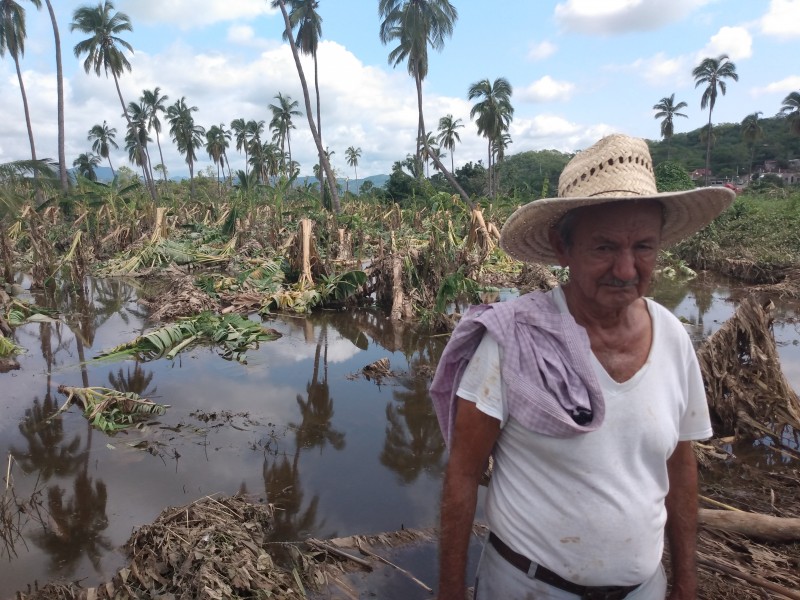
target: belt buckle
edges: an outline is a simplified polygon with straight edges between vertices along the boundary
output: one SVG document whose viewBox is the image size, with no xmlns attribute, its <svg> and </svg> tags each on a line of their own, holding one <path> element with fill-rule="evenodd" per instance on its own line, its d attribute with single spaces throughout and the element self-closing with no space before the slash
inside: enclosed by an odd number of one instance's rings
<svg viewBox="0 0 800 600">
<path fill-rule="evenodd" d="M 623 600 L 629 593 L 629 588 L 616 586 L 598 586 L 584 592 L 581 597 L 582 600 Z"/>
</svg>

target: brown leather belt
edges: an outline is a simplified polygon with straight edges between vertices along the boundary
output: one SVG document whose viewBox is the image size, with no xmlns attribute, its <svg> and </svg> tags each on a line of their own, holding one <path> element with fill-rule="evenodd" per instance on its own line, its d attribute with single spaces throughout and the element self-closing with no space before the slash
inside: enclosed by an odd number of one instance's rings
<svg viewBox="0 0 800 600">
<path fill-rule="evenodd" d="M 535 572 L 531 575 L 536 579 L 562 590 L 579 596 L 583 600 L 621 600 L 640 586 L 639 585 L 627 586 L 586 586 L 573 583 L 563 578 L 541 565 L 536 565 Z M 488 539 L 499 555 L 512 565 L 530 576 L 532 561 L 524 556 L 514 551 L 501 540 L 491 531 Z"/>
</svg>

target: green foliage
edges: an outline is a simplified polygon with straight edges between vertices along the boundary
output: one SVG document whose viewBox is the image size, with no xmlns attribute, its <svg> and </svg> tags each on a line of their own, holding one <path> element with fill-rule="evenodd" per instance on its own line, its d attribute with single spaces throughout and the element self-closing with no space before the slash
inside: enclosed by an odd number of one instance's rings
<svg viewBox="0 0 800 600">
<path fill-rule="evenodd" d="M 323 277 L 322 288 L 320 292 L 323 303 L 332 300 L 341 302 L 353 295 L 358 289 L 366 283 L 367 277 L 366 272 L 359 270 L 353 270 L 329 277 Z"/>
<path fill-rule="evenodd" d="M 228 360 L 234 360 L 246 364 L 246 350 L 257 346 L 259 342 L 276 340 L 281 335 L 235 313 L 220 316 L 208 313 L 203 313 L 195 317 L 182 319 L 176 323 L 163 327 L 137 338 L 132 341 L 100 353 L 95 359 L 106 361 L 133 357 L 143 362 L 165 357 L 171 359 L 193 343 L 210 343 L 219 347 L 221 356 Z"/>
<path fill-rule="evenodd" d="M 142 398 L 134 392 L 122 392 L 117 390 L 101 387 L 72 387 L 61 385 L 58 391 L 68 396 L 67 400 L 56 414 L 60 414 L 76 401 L 82 406 L 84 415 L 95 428 L 106 433 L 114 433 L 132 426 L 141 421 L 164 414 L 169 405 L 156 404 L 149 400 Z"/>
<path fill-rule="evenodd" d="M 11 340 L 7 338 L 0 334 L 0 358 L 6 358 L 20 354 L 24 352 L 24 349 L 18 346 Z"/>
<path fill-rule="evenodd" d="M 444 313 L 448 304 L 465 297 L 471 302 L 476 301 L 481 288 L 478 282 L 465 276 L 461 266 L 457 271 L 448 275 L 442 279 L 435 301 L 434 310 L 439 313 Z"/>
<path fill-rule="evenodd" d="M 654 170 L 658 192 L 672 192 L 695 189 L 695 185 L 686 170 L 677 163 L 672 161 L 666 161 L 657 165 Z"/>
</svg>

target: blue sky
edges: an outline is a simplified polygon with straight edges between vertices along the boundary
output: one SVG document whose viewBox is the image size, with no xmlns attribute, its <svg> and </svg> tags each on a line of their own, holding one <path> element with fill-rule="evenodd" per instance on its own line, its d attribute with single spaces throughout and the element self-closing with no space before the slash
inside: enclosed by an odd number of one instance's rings
<svg viewBox="0 0 800 600">
<path fill-rule="evenodd" d="M 800 0 L 494 0 L 452 0 L 460 16 L 442 53 L 432 53 L 423 92 L 427 130 L 435 130 L 440 117 L 451 113 L 465 124 L 453 157 L 456 164 L 485 159 L 485 143 L 469 118 L 468 86 L 482 79 L 507 78 L 514 87 L 510 153 L 540 149 L 579 150 L 614 130 L 651 139 L 660 136 L 652 105 L 675 92 L 677 101 L 686 101 L 688 118 L 675 120 L 678 133 L 700 127 L 708 120 L 690 72 L 703 57 L 727 53 L 736 65 L 740 80 L 728 84 L 727 95 L 719 98 L 713 114 L 713 122 L 738 122 L 755 110 L 772 117 L 789 91 L 800 90 L 800 72 L 796 58 L 800 32 Z M 126 103 L 158 85 L 173 101 L 183 96 L 198 109 L 196 120 L 205 127 L 238 118 L 270 120 L 268 106 L 278 92 L 304 102 L 289 48 L 281 42 L 282 20 L 265 0 L 116 0 L 116 9 L 129 15 L 135 30 L 123 36 L 136 50 L 130 58 L 133 70 L 120 78 Z M 360 147 L 359 176 L 389 172 L 393 162 L 413 152 L 416 127 L 415 87 L 404 66 L 393 69 L 387 63 L 388 48 L 379 43 L 376 0 L 319 0 L 319 11 L 323 18 L 323 38 L 319 51 L 324 144 L 334 151 L 332 163 L 341 177 L 355 176 L 344 160 L 347 146 Z M 124 136 L 124 121 L 112 80 L 85 74 L 71 51 L 82 35 L 68 31 L 73 11 L 86 2 L 53 0 L 61 32 L 67 95 L 67 162 L 91 147 L 85 136 L 91 126 L 106 120 Z M 22 65 L 39 157 L 56 157 L 56 91 L 53 37 L 47 10 L 38 11 L 25 0 L 17 0 L 27 7 L 28 41 Z M 30 157 L 18 84 L 12 61 L 7 56 L 0 61 L 0 113 L 5 119 L 0 134 L 0 162 Z M 304 174 L 310 174 L 316 152 L 304 116 L 292 133 L 292 151 Z M 165 161 L 172 175 L 188 171 L 182 158 L 162 133 Z M 243 157 L 232 148 L 229 156 L 234 169 L 243 167 Z M 111 156 L 115 166 L 128 162 L 121 150 Z M 313 81 L 312 63 L 304 61 L 307 79 Z M 200 170 L 211 163 L 205 153 L 200 154 Z"/>
</svg>

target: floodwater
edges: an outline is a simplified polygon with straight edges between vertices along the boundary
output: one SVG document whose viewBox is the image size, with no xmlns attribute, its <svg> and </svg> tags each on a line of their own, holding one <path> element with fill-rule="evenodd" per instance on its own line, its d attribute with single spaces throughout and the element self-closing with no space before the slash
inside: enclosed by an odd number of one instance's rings
<svg viewBox="0 0 800 600">
<path fill-rule="evenodd" d="M 29 585 L 57 580 L 80 581 L 87 587 L 109 578 L 125 561 L 120 549 L 135 527 L 151 522 L 165 507 L 182 505 L 207 495 L 243 493 L 277 506 L 276 541 L 363 534 L 436 525 L 445 451 L 425 388 L 447 337 L 428 336 L 407 325 L 394 325 L 379 313 L 363 310 L 344 312 L 321 311 L 310 316 L 276 316 L 265 321 L 284 336 L 248 352 L 247 365 L 224 360 L 210 347 L 194 347 L 169 360 L 80 364 L 104 350 L 130 340 L 153 327 L 137 300 L 136 283 L 117 280 L 88 280 L 86 293 L 64 292 L 58 298 L 30 297 L 40 305 L 55 304 L 63 313 L 56 323 L 30 323 L 15 330 L 16 341 L 28 351 L 18 359 L 22 369 L 0 375 L 0 444 L 3 478 L 9 468 L 15 496 L 26 512 L 13 512 L 11 526 L 0 540 L 0 598 L 9 598 Z M 48 419 L 67 398 L 56 390 L 60 386 L 103 386 L 134 392 L 169 407 L 166 415 L 140 429 L 111 436 L 91 428 L 75 406 L 56 418 Z M 733 313 L 732 287 L 715 280 L 698 279 L 687 284 L 667 284 L 654 291 L 654 296 L 685 321 L 696 340 L 714 331 Z M 785 372 L 796 389 L 800 389 L 800 330 L 797 307 L 779 306 L 775 331 Z M 381 358 L 388 358 L 394 376 L 381 381 L 367 380 L 360 369 Z"/>
</svg>

